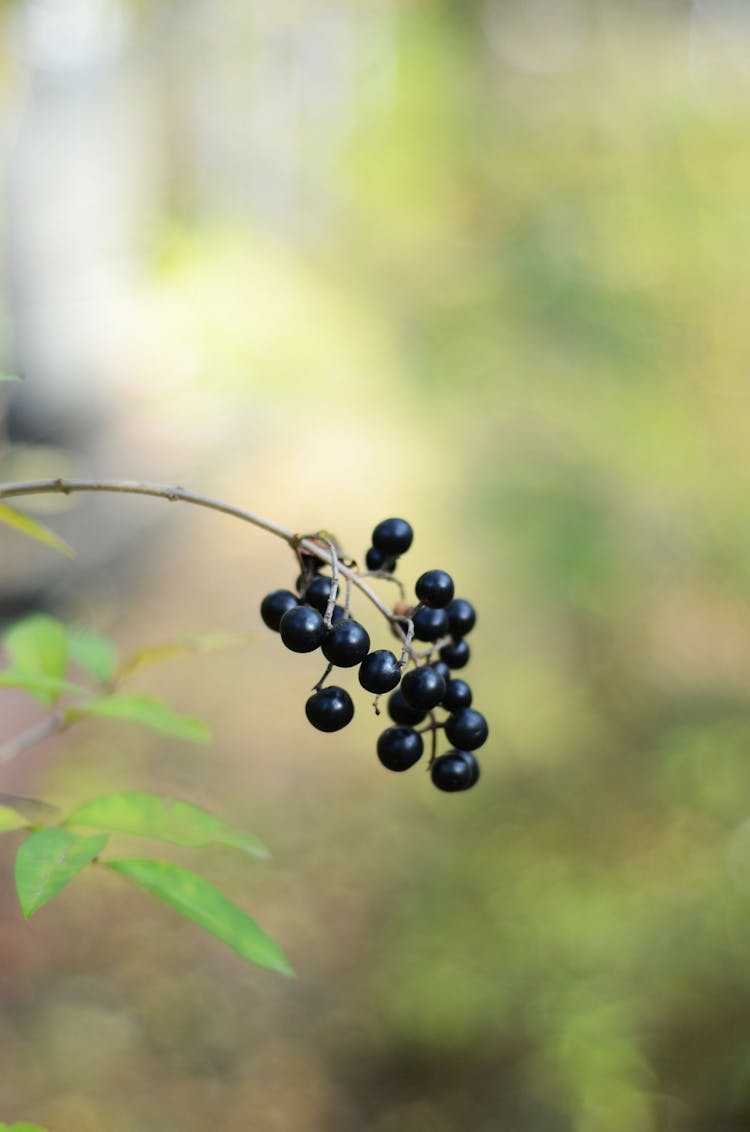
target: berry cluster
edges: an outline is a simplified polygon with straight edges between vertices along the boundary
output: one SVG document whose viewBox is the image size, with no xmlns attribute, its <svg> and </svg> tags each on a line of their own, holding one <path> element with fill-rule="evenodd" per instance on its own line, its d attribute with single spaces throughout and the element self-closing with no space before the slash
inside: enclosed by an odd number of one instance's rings
<svg viewBox="0 0 750 1132">
<path fill-rule="evenodd" d="M 368 630 L 349 614 L 349 585 L 345 605 L 337 604 L 339 572 L 343 569 L 348 580 L 360 577 L 353 562 L 341 564 L 338 550 L 326 536 L 311 536 L 307 548 L 296 547 L 302 569 L 294 591 L 282 589 L 269 593 L 260 604 L 261 617 L 291 651 L 307 654 L 320 648 L 328 665 L 304 706 L 308 720 L 318 731 L 335 732 L 351 723 L 355 706 L 349 693 L 337 684 L 324 685 L 333 668 L 358 668 L 359 685 L 376 696 L 375 709 L 379 715 L 378 696 L 389 692 L 388 713 L 393 723 L 378 737 L 377 756 L 386 769 L 401 772 L 417 764 L 424 751 L 423 733 L 431 733 L 432 749 L 429 766 L 433 784 L 446 793 L 470 789 L 479 778 L 479 765 L 473 752 L 487 740 L 488 728 L 484 716 L 472 707 L 472 692 L 468 682 L 453 675 L 469 661 L 470 649 L 465 639 L 476 623 L 475 609 L 468 600 L 454 597 L 454 580 L 441 568 L 422 573 L 415 586 L 416 603 L 401 601 L 387 617 L 392 631 L 401 643 L 400 656 L 388 649 L 372 649 Z M 413 528 L 403 519 L 389 518 L 376 525 L 366 557 L 368 573 L 397 582 L 394 573 L 399 557 L 409 549 L 413 540 Z M 437 731 L 442 729 L 453 748 L 436 756 Z M 330 565 L 309 551 L 310 544 L 329 548 Z M 438 708 L 448 714 L 441 722 L 435 717 Z M 418 651 L 413 642 L 424 642 L 427 647 Z"/>
</svg>

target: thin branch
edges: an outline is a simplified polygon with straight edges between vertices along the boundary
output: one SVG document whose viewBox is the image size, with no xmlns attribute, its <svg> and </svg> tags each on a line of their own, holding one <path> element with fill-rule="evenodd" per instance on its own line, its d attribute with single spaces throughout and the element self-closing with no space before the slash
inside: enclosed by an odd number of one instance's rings
<svg viewBox="0 0 750 1132">
<path fill-rule="evenodd" d="M 65 729 L 67 725 L 62 717 L 50 714 L 13 738 L 0 745 L 0 764 L 4 764 L 12 760 L 30 747 L 50 736 Z"/>
</svg>

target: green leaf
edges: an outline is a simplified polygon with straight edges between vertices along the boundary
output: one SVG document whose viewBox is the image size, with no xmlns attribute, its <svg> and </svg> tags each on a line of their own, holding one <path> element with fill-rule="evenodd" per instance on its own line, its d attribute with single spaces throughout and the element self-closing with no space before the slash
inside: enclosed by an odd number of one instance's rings
<svg viewBox="0 0 750 1132">
<path fill-rule="evenodd" d="M 19 381 L 23 380 L 21 376 L 17 374 L 6 372 L 0 372 L 0 383 L 7 382 L 15 381 Z M 0 1129 L 5 1126 L 0 1125 Z"/>
<path fill-rule="evenodd" d="M 225 632 L 207 632 L 188 635 L 176 640 L 145 647 L 126 659 L 117 675 L 118 682 L 129 676 L 138 669 L 146 665 L 189 653 L 206 653 L 244 647 L 257 639 L 257 634 L 237 634 Z"/>
<path fill-rule="evenodd" d="M 59 817 L 60 809 L 57 805 L 50 804 L 39 799 L 26 797 L 8 793 L 0 793 L 0 805 L 14 811 L 19 814 L 24 815 L 28 818 L 27 825 L 32 825 L 42 824 L 45 820 L 48 822 Z"/>
<path fill-rule="evenodd" d="M 15 882 L 23 914 L 27 919 L 60 891 L 102 850 L 108 839 L 108 834 L 96 834 L 80 836 L 62 828 L 47 828 L 31 834 L 20 846 L 16 855 L 15 872 Z"/>
<path fill-rule="evenodd" d="M 0 805 L 0 832 L 6 832 L 28 827 L 32 824 L 29 820 L 13 809 L 5 805 Z"/>
<path fill-rule="evenodd" d="M 12 1125 L 0 1124 L 0 1132 L 47 1132 L 47 1130 L 38 1125 L 27 1122 L 20 1122 Z"/>
<path fill-rule="evenodd" d="M 0 524 L 6 525 L 19 532 L 62 553 L 70 558 L 75 558 L 75 551 L 63 540 L 46 527 L 18 512 L 6 504 L 0 501 Z"/>
<path fill-rule="evenodd" d="M 102 684 L 108 683 L 113 677 L 117 661 L 117 652 L 114 644 L 107 636 L 82 628 L 68 628 L 67 633 L 70 658 L 90 673 Z"/>
<path fill-rule="evenodd" d="M 0 670 L 0 687 L 20 688 L 26 691 L 47 703 L 53 702 L 61 694 L 88 695 L 90 691 L 84 687 L 65 680 L 23 672 L 13 668 Z"/>
<path fill-rule="evenodd" d="M 107 867 L 128 877 L 151 894 L 173 906 L 185 916 L 221 940 L 243 957 L 254 963 L 286 975 L 293 973 L 282 951 L 262 930 L 253 919 L 212 885 L 194 873 L 168 862 L 146 859 L 121 859 L 104 862 Z"/>
<path fill-rule="evenodd" d="M 268 850 L 255 838 L 232 827 L 207 811 L 191 803 L 142 792 L 122 792 L 104 796 L 85 803 L 76 809 L 66 821 L 67 826 L 82 826 L 152 838 L 183 846 L 199 848 L 214 844 L 236 848 L 254 857 L 265 858 L 269 856 Z"/>
<path fill-rule="evenodd" d="M 64 678 L 67 666 L 68 650 L 67 634 L 61 622 L 46 614 L 37 613 L 25 618 L 10 627 L 4 637 L 4 643 L 15 671 L 35 678 L 42 677 L 56 682 Z M 59 692 L 54 690 L 44 691 L 27 687 L 29 691 L 44 702 L 53 703 Z"/>
<path fill-rule="evenodd" d="M 122 694 L 118 693 L 67 709 L 66 719 L 71 720 L 91 716 L 104 716 L 139 723 L 156 731 L 189 741 L 204 742 L 210 740 L 210 733 L 206 725 L 200 720 L 194 717 L 178 715 L 157 698 L 138 694 Z"/>
</svg>

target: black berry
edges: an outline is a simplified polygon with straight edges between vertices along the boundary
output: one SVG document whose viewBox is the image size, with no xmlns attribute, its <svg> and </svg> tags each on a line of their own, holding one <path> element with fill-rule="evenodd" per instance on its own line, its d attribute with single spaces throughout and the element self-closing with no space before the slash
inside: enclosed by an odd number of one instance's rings
<svg viewBox="0 0 750 1132">
<path fill-rule="evenodd" d="M 267 627 L 275 631 L 279 631 L 280 621 L 284 614 L 290 609 L 298 605 L 298 598 L 288 590 L 275 590 L 264 597 L 260 607 L 261 618 Z"/>
<path fill-rule="evenodd" d="M 475 784 L 479 777 L 480 772 L 478 762 L 471 753 L 456 750 L 452 750 L 436 759 L 431 768 L 431 776 L 433 784 L 439 789 L 446 792 L 456 792 L 468 789 Z"/>
<path fill-rule="evenodd" d="M 336 686 L 328 686 L 316 692 L 308 698 L 305 707 L 305 712 L 308 720 L 317 729 L 324 732 L 334 732 L 344 727 L 352 720 L 354 713 L 354 706 L 350 696 L 344 689 Z"/>
<path fill-rule="evenodd" d="M 446 611 L 442 609 L 435 609 L 424 606 L 416 610 L 412 616 L 414 627 L 414 635 L 417 640 L 433 642 L 449 634 L 449 625 Z"/>
<path fill-rule="evenodd" d="M 421 735 L 410 727 L 390 727 L 379 736 L 377 743 L 377 754 L 380 761 L 387 769 L 399 772 L 407 770 L 419 760 L 423 752 L 423 743 Z"/>
<path fill-rule="evenodd" d="M 297 605 L 286 612 L 280 620 L 280 632 L 282 641 L 290 650 L 301 653 L 306 653 L 315 650 L 322 642 L 326 634 L 326 630 L 323 618 L 319 611 L 308 605 Z"/>
<path fill-rule="evenodd" d="M 451 635 L 455 638 L 461 638 L 468 634 L 476 623 L 476 613 L 472 604 L 465 599 L 458 598 L 451 601 L 447 608 L 447 612 Z"/>
<path fill-rule="evenodd" d="M 423 721 L 425 717 L 425 711 L 414 707 L 407 703 L 402 694 L 401 689 L 397 688 L 390 696 L 388 700 L 388 714 L 395 723 L 406 726 L 415 726 Z"/>
<path fill-rule="evenodd" d="M 413 538 L 413 529 L 408 522 L 400 518 L 388 518 L 377 524 L 372 533 L 372 546 L 387 556 L 397 556 L 406 552 L 411 545 Z"/>
<path fill-rule="evenodd" d="M 452 600 L 454 593 L 454 583 L 450 575 L 441 569 L 433 569 L 422 574 L 416 584 L 415 591 L 420 602 L 427 606 L 434 608 L 444 608 Z"/>
<path fill-rule="evenodd" d="M 431 663 L 430 668 L 432 668 L 442 676 L 447 685 L 448 682 L 451 678 L 451 673 L 447 664 L 443 661 L 438 661 Z"/>
<path fill-rule="evenodd" d="M 332 579 L 322 575 L 316 575 L 310 582 L 304 592 L 303 596 L 305 602 L 323 614 L 325 612 L 332 586 Z"/>
<path fill-rule="evenodd" d="M 449 716 L 445 724 L 445 733 L 449 741 L 457 748 L 462 751 L 473 751 L 482 745 L 488 737 L 488 725 L 483 715 L 471 707 L 461 709 Z"/>
<path fill-rule="evenodd" d="M 468 644 L 465 640 L 461 639 L 453 643 L 443 646 L 439 651 L 440 658 L 447 664 L 450 669 L 456 669 L 463 668 L 468 662 L 470 654 L 470 649 Z"/>
<path fill-rule="evenodd" d="M 367 656 L 370 645 L 370 638 L 365 628 L 358 622 L 350 618 L 346 618 L 335 624 L 326 637 L 322 646 L 323 653 L 327 660 L 340 667 L 351 667 L 360 663 Z"/>
<path fill-rule="evenodd" d="M 411 670 L 405 674 L 401 683 L 401 690 L 404 700 L 413 707 L 428 710 L 432 709 L 440 703 L 444 695 L 446 686 L 443 677 L 430 666 L 426 666 Z"/>
<path fill-rule="evenodd" d="M 365 657 L 360 666 L 359 673 L 359 681 L 363 688 L 372 693 L 379 694 L 390 691 L 398 685 L 401 677 L 401 670 L 393 653 L 388 650 L 376 650 Z"/>
<path fill-rule="evenodd" d="M 470 707 L 472 702 L 472 689 L 466 681 L 456 678 L 448 680 L 446 688 L 441 704 L 444 708 L 450 712 L 455 712 L 462 708 Z"/>
<path fill-rule="evenodd" d="M 336 625 L 346 617 L 346 611 L 343 606 L 336 604 L 333 608 L 331 617 L 332 625 Z"/>
<path fill-rule="evenodd" d="M 391 571 L 395 565 L 395 561 L 392 555 L 390 556 L 383 551 L 375 547 L 370 547 L 367 552 L 365 558 L 367 569 L 371 571 L 384 570 Z"/>
</svg>

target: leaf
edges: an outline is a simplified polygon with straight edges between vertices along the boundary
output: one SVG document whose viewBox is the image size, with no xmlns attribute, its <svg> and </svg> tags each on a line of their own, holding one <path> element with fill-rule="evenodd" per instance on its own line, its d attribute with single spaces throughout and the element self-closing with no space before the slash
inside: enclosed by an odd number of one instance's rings
<svg viewBox="0 0 750 1132">
<path fill-rule="evenodd" d="M 256 964 L 286 975 L 294 974 L 282 951 L 262 930 L 253 919 L 212 885 L 194 873 L 168 862 L 146 859 L 121 859 L 104 862 L 107 867 L 128 877 L 151 894 L 173 906 L 185 916 L 218 938 L 243 957 Z"/>
<path fill-rule="evenodd" d="M 0 501 L 0 524 L 6 525 L 19 532 L 62 553 L 70 558 L 75 558 L 75 552 L 66 542 L 46 527 L 18 512 L 6 504 Z"/>
<path fill-rule="evenodd" d="M 114 644 L 107 636 L 82 628 L 68 628 L 67 633 L 70 658 L 90 673 L 102 684 L 107 684 L 112 678 L 117 664 L 117 652 Z"/>
<path fill-rule="evenodd" d="M 47 1130 L 38 1125 L 27 1122 L 20 1122 L 12 1125 L 0 1124 L 0 1132 L 47 1132 Z"/>
<path fill-rule="evenodd" d="M 60 891 L 101 851 L 108 839 L 108 834 L 96 834 L 80 836 L 62 828 L 47 828 L 31 834 L 20 846 L 16 855 L 15 882 L 23 914 L 27 919 Z"/>
<path fill-rule="evenodd" d="M 38 799 L 6 793 L 0 793 L 0 805 L 15 811 L 19 814 L 26 814 L 29 819 L 26 825 L 35 824 L 44 819 L 54 819 L 60 815 L 60 807 Z"/>
<path fill-rule="evenodd" d="M 238 849 L 253 857 L 268 858 L 269 852 L 257 839 L 234 828 L 207 811 L 191 803 L 144 792 L 122 792 L 104 796 L 85 803 L 76 809 L 64 823 L 69 826 L 82 826 L 152 838 L 183 846 L 198 848 L 213 844 L 222 845 Z"/>
<path fill-rule="evenodd" d="M 0 372 L 0 383 L 7 382 L 15 381 L 19 381 L 23 380 L 21 376 L 17 374 L 13 373 L 5 372 Z M 0 1125 L 0 1129 L 4 1126 Z"/>
<path fill-rule="evenodd" d="M 139 723 L 156 731 L 189 741 L 204 742 L 210 739 L 209 729 L 202 721 L 194 717 L 178 715 L 157 698 L 138 694 L 122 694 L 118 693 L 67 709 L 66 719 L 71 721 L 75 719 L 91 716 L 104 716 Z"/>
<path fill-rule="evenodd" d="M 13 624 L 5 634 L 4 643 L 15 671 L 34 678 L 41 677 L 56 681 L 64 679 L 67 665 L 68 647 L 66 630 L 62 623 L 50 615 L 37 613 Z M 55 690 L 44 691 L 27 687 L 30 692 L 45 703 L 52 703 L 60 693 Z"/>
<path fill-rule="evenodd" d="M 234 648 L 240 648 L 257 639 L 257 634 L 236 634 L 225 632 L 189 634 L 176 640 L 145 647 L 126 659 L 117 675 L 118 683 L 138 669 L 146 665 L 189 653 L 205 653 Z"/>
<path fill-rule="evenodd" d="M 84 687 L 65 680 L 22 672 L 14 668 L 0 670 L 0 687 L 21 688 L 45 702 L 50 703 L 61 694 L 88 695 L 90 691 Z"/>
<path fill-rule="evenodd" d="M 0 805 L 0 832 L 6 832 L 29 827 L 32 823 L 15 810 L 6 805 Z"/>
</svg>

